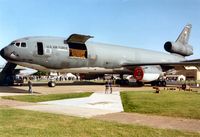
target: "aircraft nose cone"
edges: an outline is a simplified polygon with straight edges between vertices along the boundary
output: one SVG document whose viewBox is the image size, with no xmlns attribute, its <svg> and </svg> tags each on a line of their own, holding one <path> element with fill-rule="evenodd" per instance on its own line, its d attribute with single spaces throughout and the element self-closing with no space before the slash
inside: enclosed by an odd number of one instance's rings
<svg viewBox="0 0 200 137">
<path fill-rule="evenodd" d="M 3 48 L 0 52 L 0 54 L 4 59 L 4 50 Z"/>
</svg>

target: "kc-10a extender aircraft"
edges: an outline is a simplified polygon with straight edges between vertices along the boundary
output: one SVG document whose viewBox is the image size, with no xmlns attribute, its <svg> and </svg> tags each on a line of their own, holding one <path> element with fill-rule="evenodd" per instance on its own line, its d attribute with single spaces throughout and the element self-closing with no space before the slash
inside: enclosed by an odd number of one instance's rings
<svg viewBox="0 0 200 137">
<path fill-rule="evenodd" d="M 200 66 L 200 60 L 186 60 L 185 56 L 189 56 L 193 54 L 193 48 L 188 43 L 190 32 L 192 27 L 190 24 L 186 25 L 181 33 L 175 42 L 168 41 L 164 45 L 165 50 L 170 53 L 165 53 L 137 48 L 133 48 L 115 45 L 92 42 L 87 40 L 94 37 L 87 35 L 74 34 L 70 35 L 67 39 L 58 37 L 29 37 L 18 39 L 12 42 L 7 46 L 0 51 L 1 56 L 8 61 L 13 68 L 13 64 L 17 64 L 23 66 L 43 71 L 56 72 L 63 72 L 78 73 L 82 76 L 89 77 L 93 78 L 103 74 L 121 74 L 122 78 L 124 74 L 131 74 L 137 81 L 142 82 L 149 82 L 157 80 L 161 76 L 162 72 L 171 69 L 180 69 L 185 67 L 183 66 Z M 55 82 L 51 81 L 47 84 L 50 86 L 55 86 Z M 163 86 L 167 83 L 163 81 Z"/>
</svg>

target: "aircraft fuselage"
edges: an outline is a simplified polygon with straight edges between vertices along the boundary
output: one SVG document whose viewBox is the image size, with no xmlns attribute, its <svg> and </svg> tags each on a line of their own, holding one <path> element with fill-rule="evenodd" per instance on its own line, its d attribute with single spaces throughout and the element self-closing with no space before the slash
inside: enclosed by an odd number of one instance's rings
<svg viewBox="0 0 200 137">
<path fill-rule="evenodd" d="M 9 61 L 26 67 L 30 67 L 34 69 L 41 70 L 56 72 L 86 73 L 131 73 L 133 72 L 121 66 L 124 64 L 129 63 L 139 63 L 146 62 L 144 63 L 161 62 L 179 62 L 185 60 L 185 58 L 181 56 L 173 54 L 169 54 L 155 51 L 126 47 L 115 45 L 99 43 L 91 42 L 86 42 L 84 45 L 78 44 L 71 45 L 64 42 L 65 40 L 64 38 L 52 37 L 28 37 L 13 41 L 12 43 L 3 49 L 4 51 L 3 57 Z"/>
</svg>

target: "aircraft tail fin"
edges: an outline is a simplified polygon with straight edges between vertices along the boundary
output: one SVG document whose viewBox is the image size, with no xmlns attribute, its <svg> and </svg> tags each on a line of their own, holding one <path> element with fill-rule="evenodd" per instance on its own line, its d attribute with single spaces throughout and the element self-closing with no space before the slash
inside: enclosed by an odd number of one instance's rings
<svg viewBox="0 0 200 137">
<path fill-rule="evenodd" d="M 188 43 L 189 38 L 192 26 L 191 24 L 187 24 L 182 31 L 178 37 L 176 41 L 177 42 L 178 42 L 184 45 L 187 45 Z"/>
<path fill-rule="evenodd" d="M 190 34 L 192 26 L 193 25 L 190 24 L 186 25 L 180 34 L 175 42 L 168 41 L 164 44 L 164 48 L 167 52 L 176 54 L 181 55 L 185 57 L 185 56 L 189 56 L 193 54 L 193 48 L 192 46 L 188 44 Z"/>
</svg>

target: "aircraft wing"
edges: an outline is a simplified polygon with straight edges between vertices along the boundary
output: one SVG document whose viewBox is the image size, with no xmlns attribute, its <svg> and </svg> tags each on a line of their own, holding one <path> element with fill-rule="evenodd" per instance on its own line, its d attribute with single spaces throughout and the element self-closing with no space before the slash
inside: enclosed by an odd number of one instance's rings
<svg viewBox="0 0 200 137">
<path fill-rule="evenodd" d="M 122 65 L 122 66 L 127 68 L 130 69 L 136 66 L 148 66 L 155 65 L 159 65 L 164 69 L 173 69 L 171 68 L 180 69 L 185 69 L 185 66 L 193 66 L 198 67 L 196 68 L 200 70 L 200 59 L 195 59 L 197 60 L 189 60 L 178 62 L 160 62 L 144 63 L 145 62 L 139 63 L 127 63 Z"/>
</svg>

